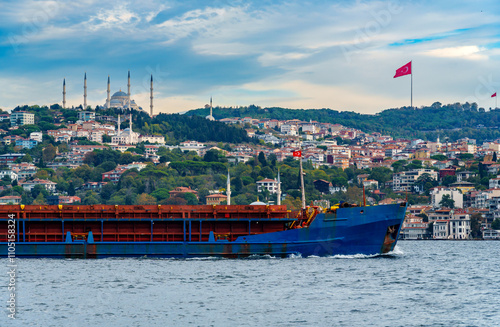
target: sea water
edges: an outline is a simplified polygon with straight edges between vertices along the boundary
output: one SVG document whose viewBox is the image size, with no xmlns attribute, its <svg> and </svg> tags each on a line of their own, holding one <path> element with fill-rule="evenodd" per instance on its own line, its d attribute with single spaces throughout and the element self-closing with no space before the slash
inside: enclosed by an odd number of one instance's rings
<svg viewBox="0 0 500 327">
<path fill-rule="evenodd" d="M 74 259 L 16 259 L 16 320 L 9 318 L 7 308 L 9 276 L 7 259 L 0 259 L 0 273 L 1 299 L 4 307 L 0 319 L 0 326 L 241 326 L 500 326 L 500 241 L 400 241 L 394 252 L 383 256 L 292 257 L 288 258 L 256 257 L 245 259 L 152 259 L 148 258 Z"/>
</svg>

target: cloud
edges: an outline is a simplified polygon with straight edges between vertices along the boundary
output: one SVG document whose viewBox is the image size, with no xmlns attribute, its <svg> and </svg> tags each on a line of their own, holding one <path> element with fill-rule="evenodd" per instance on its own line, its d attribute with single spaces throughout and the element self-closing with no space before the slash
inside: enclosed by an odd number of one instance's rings
<svg viewBox="0 0 500 327">
<path fill-rule="evenodd" d="M 216 2 L 192 1 L 187 2 L 154 0 L 146 2 L 130 0 L 102 2 L 86 0 L 76 2 L 20 0 L 2 3 L 0 20 L 0 45 L 2 84 L 7 95 L 0 97 L 0 106 L 11 107 L 26 101 L 42 104 L 60 100 L 60 84 L 64 76 L 68 76 L 71 94 L 80 94 L 81 76 L 85 70 L 96 84 L 88 101 L 94 105 L 104 103 L 103 86 L 107 73 L 112 75 L 112 86 L 124 85 L 122 77 L 131 68 L 135 87 L 151 75 L 146 67 L 161 67 L 161 77 L 156 68 L 155 99 L 168 112 L 186 110 L 188 106 L 201 107 L 212 94 L 221 104 L 234 105 L 256 104 L 261 106 L 276 105 L 316 108 L 324 107 L 370 112 L 406 104 L 409 92 L 407 80 L 392 80 L 394 69 L 411 60 L 415 63 L 416 70 L 414 90 L 417 105 L 449 100 L 454 102 L 473 97 L 481 76 L 487 76 L 498 63 L 500 47 L 498 3 L 494 1 L 455 4 L 451 1 L 433 2 L 427 0 L 406 2 L 366 1 L 347 2 L 257 1 Z M 137 102 L 145 108 L 149 102 L 147 89 L 136 87 Z M 478 98 L 479 105 L 488 106 L 488 99 Z M 75 105 L 81 102 L 79 95 L 74 97 Z M 500 76 L 492 75 L 493 81 L 500 80 Z"/>
<path fill-rule="evenodd" d="M 473 45 L 471 46 L 465 46 L 436 49 L 425 51 L 423 54 L 425 55 L 446 58 L 452 58 L 459 57 L 471 60 L 483 60 L 489 57 L 480 53 L 486 49 Z"/>
</svg>

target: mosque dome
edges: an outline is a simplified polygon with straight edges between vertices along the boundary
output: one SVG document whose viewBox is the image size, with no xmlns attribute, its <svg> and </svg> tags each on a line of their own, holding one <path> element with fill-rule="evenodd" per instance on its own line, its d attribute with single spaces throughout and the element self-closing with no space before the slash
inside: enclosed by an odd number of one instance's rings
<svg viewBox="0 0 500 327">
<path fill-rule="evenodd" d="M 215 118 L 211 115 L 209 115 L 205 117 L 206 119 L 211 121 L 215 121 Z"/>
<path fill-rule="evenodd" d="M 268 205 L 266 203 L 259 201 L 254 201 L 256 202 L 253 202 L 249 205 Z"/>
<path fill-rule="evenodd" d="M 126 97 L 128 96 L 127 93 L 124 92 L 120 90 L 120 91 L 117 92 L 112 95 L 112 97 Z"/>
</svg>

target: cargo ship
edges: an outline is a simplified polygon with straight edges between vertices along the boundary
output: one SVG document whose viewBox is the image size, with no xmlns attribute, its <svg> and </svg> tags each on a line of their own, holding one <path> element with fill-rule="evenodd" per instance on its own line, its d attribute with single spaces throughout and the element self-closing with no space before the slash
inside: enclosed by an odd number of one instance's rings
<svg viewBox="0 0 500 327">
<path fill-rule="evenodd" d="M 345 203 L 326 209 L 310 206 L 298 212 L 290 212 L 285 205 L 186 205 L 182 206 L 154 205 L 0 205 L 0 256 L 71 258 L 138 257 L 144 256 L 151 257 L 187 258 L 194 257 L 220 257 L 235 258 L 262 255 L 285 257 L 292 255 L 312 256 L 347 255 L 358 254 L 375 255 L 390 252 L 396 244 L 406 211 L 406 203 L 375 206 L 351 205 Z"/>
</svg>

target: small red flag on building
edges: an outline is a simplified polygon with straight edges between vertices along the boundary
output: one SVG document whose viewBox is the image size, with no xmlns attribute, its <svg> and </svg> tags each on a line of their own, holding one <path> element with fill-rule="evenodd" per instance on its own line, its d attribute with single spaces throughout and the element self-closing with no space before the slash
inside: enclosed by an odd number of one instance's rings
<svg viewBox="0 0 500 327">
<path fill-rule="evenodd" d="M 497 93 L 496 92 L 490 96 L 493 98 L 494 97 L 497 97 Z"/>
<path fill-rule="evenodd" d="M 298 151 L 294 151 L 293 153 L 293 157 L 301 157 L 302 155 L 301 151 L 300 150 Z"/>
<path fill-rule="evenodd" d="M 410 62 L 396 70 L 396 75 L 395 73 L 394 78 L 396 78 L 402 76 L 407 75 L 412 73 L 411 68 L 411 62 L 412 64 L 411 60 Z"/>
</svg>

